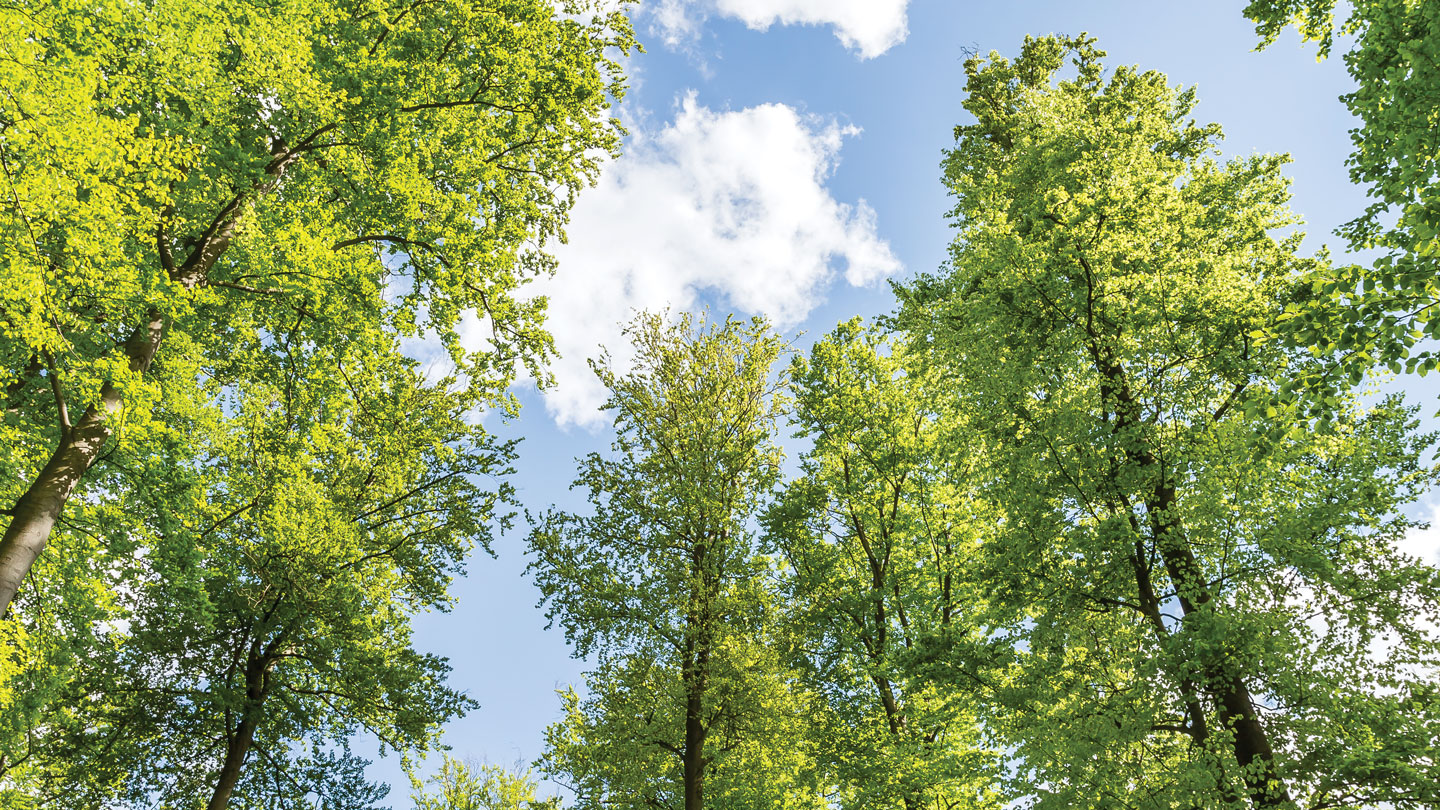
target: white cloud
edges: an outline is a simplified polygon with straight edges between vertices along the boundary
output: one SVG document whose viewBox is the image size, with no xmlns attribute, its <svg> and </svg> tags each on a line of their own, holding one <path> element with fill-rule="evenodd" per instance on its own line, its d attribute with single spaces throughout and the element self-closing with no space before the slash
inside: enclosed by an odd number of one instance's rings
<svg viewBox="0 0 1440 810">
<path fill-rule="evenodd" d="M 700 24 L 712 13 L 738 20 L 753 29 L 763 31 L 774 25 L 829 25 L 843 44 L 866 59 L 877 57 L 904 40 L 908 33 L 906 11 L 909 0 L 656 0 L 645 7 L 658 34 L 672 47 L 693 41 L 698 36 Z"/>
<path fill-rule="evenodd" d="M 636 132 L 625 156 L 609 166 L 598 186 L 583 193 L 568 228 L 569 244 L 554 246 L 560 269 L 554 277 L 537 282 L 531 289 L 550 298 L 548 324 L 561 357 L 552 365 L 557 384 L 546 393 L 547 408 L 561 425 L 598 423 L 604 392 L 585 361 L 607 346 L 623 365 L 625 345 L 619 326 L 638 310 L 690 309 L 706 294 L 742 312 L 767 315 L 783 329 L 797 324 L 816 306 L 839 271 L 852 286 L 868 285 L 900 270 L 900 264 L 877 233 L 874 211 L 862 200 L 849 204 L 836 201 L 824 185 L 836 164 L 843 140 L 859 130 L 802 115 L 786 105 L 770 104 L 734 111 L 713 111 L 697 104 L 693 93 L 682 99 L 674 122 L 653 133 Z"/>
<path fill-rule="evenodd" d="M 1425 519 L 1429 526 L 1423 529 L 1415 528 L 1410 529 L 1398 546 L 1398 550 L 1431 565 L 1440 566 L 1440 504 L 1430 504 Z"/>
<path fill-rule="evenodd" d="M 704 13 L 694 7 L 694 0 L 654 0 L 641 8 L 649 15 L 655 32 L 659 34 L 667 46 L 673 48 L 682 46 L 698 38 Z"/>
</svg>

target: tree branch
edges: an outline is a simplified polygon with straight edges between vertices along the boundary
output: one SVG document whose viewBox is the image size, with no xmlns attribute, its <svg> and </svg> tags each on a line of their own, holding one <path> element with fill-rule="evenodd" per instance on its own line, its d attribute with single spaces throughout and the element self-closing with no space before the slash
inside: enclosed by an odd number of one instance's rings
<svg viewBox="0 0 1440 810">
<path fill-rule="evenodd" d="M 62 433 L 62 441 L 67 440 L 73 428 L 63 390 L 55 365 L 53 355 L 46 351 L 47 375 L 55 402 Z"/>
</svg>

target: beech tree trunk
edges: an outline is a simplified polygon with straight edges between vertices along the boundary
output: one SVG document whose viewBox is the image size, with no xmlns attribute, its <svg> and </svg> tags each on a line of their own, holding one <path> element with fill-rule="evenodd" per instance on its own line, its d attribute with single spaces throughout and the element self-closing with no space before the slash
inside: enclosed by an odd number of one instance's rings
<svg viewBox="0 0 1440 810">
<path fill-rule="evenodd" d="M 269 690 L 269 669 L 272 662 L 265 658 L 252 657 L 246 666 L 246 700 L 240 721 L 232 732 L 228 728 L 226 752 L 212 795 L 206 806 L 208 810 L 226 810 L 229 800 L 238 781 L 252 745 L 261 716 L 261 710 Z"/>
<path fill-rule="evenodd" d="M 687 689 L 685 741 L 683 761 L 683 790 L 685 810 L 702 810 L 705 766 L 704 749 L 706 730 L 703 715 L 703 690 L 697 689 Z"/>
<path fill-rule="evenodd" d="M 1290 805 L 1292 800 L 1276 766 L 1273 751 L 1247 686 L 1241 676 L 1227 671 L 1222 660 L 1200 661 L 1206 682 L 1205 686 L 1215 700 L 1220 727 L 1231 728 L 1234 737 L 1233 748 L 1253 804 L 1257 807 L 1278 807 Z M 1183 621 L 1208 604 L 1212 599 L 1191 549 L 1165 527 L 1158 541 L 1161 555 L 1180 602 Z M 1172 487 L 1163 483 L 1157 489 L 1157 505 L 1173 506 L 1175 494 Z"/>
<path fill-rule="evenodd" d="M 0 541 L 0 620 L 5 618 L 15 595 L 28 572 L 45 547 L 56 522 L 78 482 L 93 465 L 113 430 L 110 418 L 123 407 L 123 396 L 109 381 L 101 389 L 99 402 L 91 405 L 73 426 L 62 425 L 61 439 L 53 455 L 11 510 L 12 519 Z M 332 123 L 317 130 L 294 148 L 275 147 L 262 176 L 250 190 L 237 193 L 221 208 L 182 264 L 175 265 L 163 219 L 156 233 L 160 263 L 171 280 L 189 291 L 209 283 L 208 272 L 230 245 L 245 208 L 274 189 L 297 158 L 314 148 L 316 138 L 336 128 Z M 164 320 L 158 309 L 150 308 L 143 323 L 132 332 L 123 347 L 131 372 L 142 374 L 148 371 L 163 338 Z"/>
<path fill-rule="evenodd" d="M 686 617 L 687 633 L 685 656 L 682 662 L 682 680 L 685 691 L 685 736 L 682 754 L 682 791 L 685 810 L 703 810 L 704 773 L 708 764 L 704 749 L 709 730 L 704 713 L 704 704 L 708 683 L 713 618 L 711 601 L 714 585 L 712 581 L 711 560 L 707 560 L 710 544 L 706 538 L 694 542 L 691 551 L 692 590 Z"/>
<path fill-rule="evenodd" d="M 113 430 L 111 418 L 122 406 L 122 395 L 112 383 L 106 383 L 101 389 L 99 401 L 88 408 L 73 426 L 62 425 L 60 441 L 54 453 L 29 487 L 16 502 L 12 510 L 13 516 L 0 542 L 0 617 L 4 617 L 25 576 L 46 545 L 51 532 L 74 488 L 96 460 Z M 163 319 L 158 311 L 151 309 L 147 314 L 145 323 L 135 329 L 124 345 L 130 371 L 142 374 L 148 370 L 163 337 Z"/>
<path fill-rule="evenodd" d="M 1260 808 L 1291 806 L 1292 800 L 1275 763 L 1273 750 L 1242 676 L 1228 671 L 1223 660 L 1199 661 L 1204 677 L 1203 689 L 1214 699 L 1220 727 L 1233 730 L 1233 749 L 1253 805 Z M 1178 499 L 1175 487 L 1152 448 L 1143 439 L 1126 437 L 1125 461 L 1142 469 L 1153 470 L 1158 479 L 1144 499 L 1150 531 L 1181 606 L 1182 621 L 1191 622 L 1197 610 L 1203 610 L 1213 600 L 1205 576 L 1174 515 Z M 1104 346 L 1091 328 L 1089 349 L 1096 369 L 1102 376 L 1102 395 L 1115 406 L 1114 434 L 1124 436 L 1142 425 L 1140 405 L 1128 383 L 1127 374 L 1108 347 Z M 1203 716 L 1192 699 L 1186 707 L 1192 718 Z M 1138 554 L 1134 562 L 1142 566 Z"/>
<path fill-rule="evenodd" d="M 207 805 L 207 810 L 226 810 L 228 803 L 239 778 L 253 740 L 254 733 L 258 724 L 258 716 L 247 716 L 241 721 L 234 734 L 227 743 L 226 755 L 219 773 L 214 791 Z"/>
<path fill-rule="evenodd" d="M 898 742 L 902 742 L 906 719 L 900 708 L 892 686 L 888 679 L 875 674 L 872 679 L 877 688 L 885 712 L 890 733 Z M 906 810 L 918 810 L 919 806 L 918 798 L 908 791 L 901 799 Z"/>
</svg>

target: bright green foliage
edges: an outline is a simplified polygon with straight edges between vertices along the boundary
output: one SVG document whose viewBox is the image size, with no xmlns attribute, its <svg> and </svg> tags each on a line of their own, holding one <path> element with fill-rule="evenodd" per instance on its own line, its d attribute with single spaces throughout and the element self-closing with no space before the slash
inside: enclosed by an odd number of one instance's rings
<svg viewBox="0 0 1440 810">
<path fill-rule="evenodd" d="M 645 655 L 611 656 L 586 674 L 586 697 L 583 701 L 573 688 L 561 691 L 562 719 L 546 728 L 545 752 L 539 764 L 543 771 L 575 792 L 578 807 L 599 807 L 606 803 L 619 807 L 659 807 L 674 808 L 683 806 L 683 774 L 676 741 L 684 730 L 684 694 L 673 666 Z"/>
<path fill-rule="evenodd" d="M 1293 256 L 1298 236 L 1276 241 L 1269 233 L 1291 221 L 1278 157 L 1257 156 L 1221 164 L 1208 157 L 1220 131 L 1189 122 L 1194 93 L 1170 87 L 1163 75 L 1122 67 L 1106 75 L 1091 40 L 1029 38 L 1014 62 L 993 55 L 967 62 L 969 124 L 944 162 L 957 231 L 947 272 L 902 286 L 899 323 L 949 383 L 984 444 L 983 463 L 973 473 L 1003 516 L 968 568 L 985 592 L 984 643 L 957 642 L 928 651 L 933 665 L 961 683 L 985 684 L 984 723 L 1013 757 L 1012 794 L 1040 808 L 1285 806 L 1324 807 L 1433 807 L 1440 778 L 1432 747 L 1440 714 L 1436 638 L 1422 628 L 1440 606 L 1440 573 L 1394 551 L 1411 522 L 1395 512 L 1436 480 L 1418 461 L 1429 441 L 1412 435 L 1409 412 L 1389 400 L 1366 413 L 1345 402 L 1324 433 L 1278 430 L 1296 417 L 1267 405 L 1276 389 L 1309 367 L 1310 353 L 1255 339 L 1281 315 L 1299 278 L 1319 265 Z"/>
<path fill-rule="evenodd" d="M 681 672 L 670 662 L 634 655 L 608 660 L 587 674 L 584 699 L 571 689 L 560 692 L 564 717 L 546 730 L 546 750 L 540 767 L 576 793 L 575 807 L 684 807 L 683 750 L 686 698 Z M 703 797 L 705 808 L 783 808 L 789 810 L 819 810 L 825 807 L 821 768 L 826 732 L 845 733 L 830 723 L 823 704 L 798 687 L 780 652 L 790 646 L 774 634 L 750 643 L 733 642 L 712 658 L 708 702 L 715 718 L 706 740 L 705 756 L 713 758 L 704 772 Z"/>
<path fill-rule="evenodd" d="M 559 800 L 553 797 L 540 800 L 536 794 L 537 784 L 528 770 L 512 770 L 490 764 L 472 765 L 445 755 L 440 771 L 425 782 L 412 778 L 414 810 L 559 810 Z"/>
<path fill-rule="evenodd" d="M 825 699 L 833 728 L 822 728 L 821 747 L 843 789 L 840 806 L 860 808 L 958 808 L 990 805 L 987 789 L 994 764 L 979 745 L 970 685 L 937 683 L 912 675 L 905 664 L 916 645 L 929 636 L 964 637 L 977 601 L 963 567 L 978 545 L 984 510 L 965 491 L 970 449 L 954 442 L 953 403 L 933 386 L 915 362 L 856 319 L 842 324 L 791 365 L 798 435 L 814 442 L 802 459 L 802 475 L 787 485 L 784 495 L 767 516 L 767 538 L 787 563 L 783 602 L 801 642 L 807 679 Z"/>
<path fill-rule="evenodd" d="M 784 347 L 764 321 L 706 326 L 687 314 L 669 323 L 657 315 L 644 315 L 627 329 L 636 353 L 635 370 L 621 374 L 605 359 L 595 369 L 611 394 L 606 406 L 614 412 L 616 435 L 610 457 L 594 453 L 582 460 L 577 485 L 588 490 L 593 514 L 547 513 L 531 535 L 532 571 L 549 605 L 548 616 L 563 627 L 577 654 L 595 659 L 587 701 L 566 695 L 566 719 L 550 729 L 546 771 L 574 782 L 578 808 L 645 807 L 658 800 L 672 807 L 805 807 L 819 800 L 812 791 L 791 796 L 796 760 L 803 760 L 803 731 L 778 660 L 768 622 L 767 563 L 756 556 L 749 525 L 779 473 L 780 452 L 773 442 L 774 422 L 783 404 L 771 367 Z"/>
<path fill-rule="evenodd" d="M 510 296 L 519 280 L 548 266 L 533 247 L 556 232 L 576 190 L 596 173 L 598 158 L 617 146 L 617 129 L 603 114 L 619 85 L 605 47 L 630 43 L 623 16 L 603 14 L 584 24 L 585 2 L 563 2 L 564 19 L 547 0 L 398 4 L 301 0 L 267 6 L 156 1 L 141 3 L 39 3 L 0 11 L 5 97 L 0 107 L 6 177 L 3 302 L 5 382 L 25 382 L 29 363 L 54 366 L 78 411 L 115 372 L 115 352 L 147 306 L 160 306 L 176 328 L 204 335 L 226 327 L 225 308 L 247 309 L 278 295 L 291 303 L 275 307 L 353 326 L 380 306 L 380 290 L 390 284 L 391 325 L 433 328 L 462 359 L 454 328 L 460 310 L 477 308 L 495 320 L 498 347 L 533 358 L 544 353 L 534 305 L 518 306 Z M 165 251 L 181 272 L 192 248 L 231 205 L 244 209 L 217 263 L 194 279 L 167 276 Z M 509 377 L 508 352 L 469 355 L 467 366 L 486 380 Z M 342 305 L 352 320 L 338 321 Z"/>
<path fill-rule="evenodd" d="M 615 57 L 632 43 L 624 14 L 585 0 L 447 0 L 390 4 L 365 0 L 286 0 L 274 4 L 44 0 L 0 8 L 0 168 L 0 381 L 7 404 L 0 445 L 0 504 L 17 506 L 0 555 L 7 562 L 18 543 L 33 559 L 50 528 L 15 538 L 22 524 L 50 522 L 118 426 L 133 444 L 151 440 L 157 398 L 175 395 L 232 342 L 295 331 L 320 346 L 348 342 L 359 332 L 434 333 L 471 384 L 497 397 L 522 361 L 537 371 L 550 346 L 542 327 L 543 301 L 516 299 L 520 284 L 552 266 L 540 247 L 559 233 L 574 195 L 618 146 L 619 126 L 606 113 L 621 88 Z M 490 343 L 472 352 L 461 346 L 456 323 L 467 310 L 478 311 L 492 331 Z M 0 565 L 0 582 L 18 583 L 30 563 L 20 558 L 14 570 Z M 163 388 L 148 373 L 152 361 L 173 371 Z"/>
<path fill-rule="evenodd" d="M 1321 58 L 1329 55 L 1336 35 L 1354 36 L 1352 47 L 1343 57 L 1356 88 L 1340 98 L 1361 123 L 1351 132 L 1354 149 L 1348 161 L 1353 182 L 1364 184 L 1374 201 L 1340 231 L 1355 250 L 1376 248 L 1382 253 L 1372 267 L 1346 266 L 1315 281 L 1323 305 L 1298 309 L 1287 331 L 1296 341 L 1339 356 L 1355 377 L 1373 363 L 1429 371 L 1440 361 L 1434 350 L 1410 351 L 1419 339 L 1440 337 L 1440 317 L 1435 316 L 1440 297 L 1440 3 L 1435 0 L 1351 0 L 1345 21 L 1334 20 L 1335 0 L 1251 0 L 1244 13 L 1256 23 L 1265 47 L 1291 22 L 1305 39 L 1317 41 Z"/>
<path fill-rule="evenodd" d="M 617 148 L 620 129 L 607 113 L 622 88 L 616 58 L 633 44 L 627 19 L 586 0 L 446 0 L 390 4 L 365 0 L 283 0 L 277 3 L 230 2 L 21 0 L 0 10 L 0 359 L 0 529 L 0 613 L 20 588 L 0 631 L 1 774 L 34 747 L 26 729 L 48 724 L 51 701 L 96 640 L 96 627 L 115 612 L 113 586 L 143 539 L 100 525 L 123 523 L 131 468 L 166 467 L 147 452 L 179 460 L 219 451 L 189 447 L 223 385 L 247 385 L 244 353 L 257 344 L 291 343 L 316 359 L 294 385 L 343 385 L 339 358 L 365 365 L 355 346 L 387 355 L 394 336 L 434 335 L 447 347 L 468 392 L 464 403 L 509 407 L 504 391 L 522 361 L 538 369 L 550 346 L 541 326 L 543 302 L 519 299 L 520 284 L 552 266 L 539 248 L 559 232 L 575 194 Z M 472 353 L 459 345 L 458 318 L 478 310 L 492 340 Z M 196 487 L 178 461 L 144 485 L 162 490 Z M 200 520 L 189 502 L 169 504 L 179 522 Z"/>
<path fill-rule="evenodd" d="M 121 613 L 71 672 L 65 689 L 26 730 L 33 757 L 12 777 L 12 784 L 50 806 L 101 807 L 120 799 L 145 807 L 188 808 L 225 790 L 230 807 L 362 807 L 385 794 L 365 783 L 360 763 L 344 747 L 362 729 L 401 754 L 429 749 L 443 723 L 472 704 L 443 683 L 449 668 L 443 660 L 411 649 L 410 619 L 417 611 L 446 608 L 448 583 L 475 542 L 486 547 L 510 488 L 484 489 L 485 478 L 505 472 L 511 453 L 469 422 L 470 402 L 454 393 L 453 378 L 426 384 L 411 361 L 381 347 L 355 347 L 340 356 L 310 355 L 282 338 L 279 346 L 249 354 L 245 378 L 221 393 L 227 416 L 196 424 L 178 459 L 146 454 L 125 470 L 130 520 L 99 525 L 111 547 L 133 550 L 114 576 Z"/>
</svg>

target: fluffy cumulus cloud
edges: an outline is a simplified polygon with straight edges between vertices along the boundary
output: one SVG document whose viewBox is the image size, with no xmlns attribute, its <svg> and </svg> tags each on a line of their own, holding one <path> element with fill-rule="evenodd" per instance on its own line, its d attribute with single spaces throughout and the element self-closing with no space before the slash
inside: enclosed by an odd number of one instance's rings
<svg viewBox="0 0 1440 810">
<path fill-rule="evenodd" d="M 704 297 L 744 313 L 766 315 L 783 329 L 802 321 L 838 276 L 854 286 L 871 285 L 901 267 L 877 232 L 875 213 L 863 202 L 838 202 L 825 187 L 845 139 L 858 133 L 855 129 L 804 115 L 785 105 L 769 104 L 736 111 L 713 111 L 698 104 L 693 94 L 681 100 L 674 122 L 652 133 L 637 132 L 624 157 L 609 166 L 599 185 L 583 194 L 572 216 L 568 244 L 554 246 L 560 271 L 532 288 L 550 299 L 548 322 L 561 358 L 552 366 L 557 385 L 546 393 L 548 408 L 560 424 L 587 424 L 599 421 L 604 392 L 586 363 L 604 347 L 623 365 L 626 345 L 619 329 L 636 311 L 695 308 Z"/>
<path fill-rule="evenodd" d="M 698 35 L 700 24 L 711 14 L 739 20 L 752 29 L 765 31 L 772 25 L 819 25 L 832 27 L 837 38 L 862 58 L 872 58 L 882 54 L 905 39 L 908 33 L 906 11 L 909 0 L 657 0 L 646 7 L 653 24 L 668 44 L 675 45 L 693 41 Z"/>
</svg>

